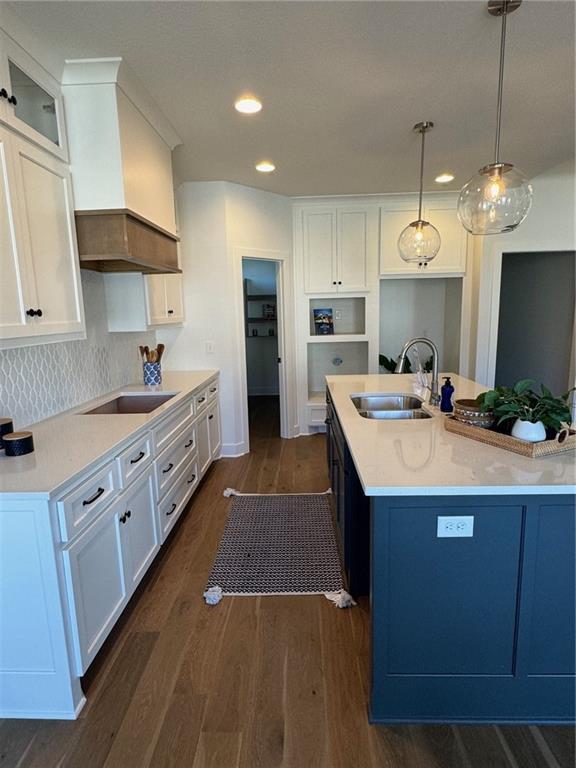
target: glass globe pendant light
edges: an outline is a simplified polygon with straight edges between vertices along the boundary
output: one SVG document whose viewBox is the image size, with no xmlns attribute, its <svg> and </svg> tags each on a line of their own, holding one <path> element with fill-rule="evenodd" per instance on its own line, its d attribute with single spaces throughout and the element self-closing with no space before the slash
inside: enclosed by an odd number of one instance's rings
<svg viewBox="0 0 576 768">
<path fill-rule="evenodd" d="M 509 163 L 500 162 L 500 140 L 502 109 L 502 102 L 507 15 L 519 7 L 523 0 L 488 0 L 488 11 L 491 15 L 502 17 L 502 23 L 497 111 L 497 121 L 494 155 L 494 162 L 481 168 L 476 175 L 469 180 L 460 191 L 457 209 L 458 218 L 467 231 L 474 235 L 498 234 L 513 231 L 526 217 L 532 204 L 532 186 L 520 170 Z"/>
<path fill-rule="evenodd" d="M 423 264 L 432 260 L 440 250 L 441 240 L 438 230 L 428 222 L 422 219 L 423 172 L 424 168 L 425 135 L 435 124 L 430 121 L 424 121 L 416 124 L 413 130 L 421 134 L 422 139 L 421 148 L 420 177 L 419 204 L 418 219 L 410 223 L 402 232 L 398 240 L 398 249 L 403 260 L 407 262 L 416 262 Z"/>
</svg>

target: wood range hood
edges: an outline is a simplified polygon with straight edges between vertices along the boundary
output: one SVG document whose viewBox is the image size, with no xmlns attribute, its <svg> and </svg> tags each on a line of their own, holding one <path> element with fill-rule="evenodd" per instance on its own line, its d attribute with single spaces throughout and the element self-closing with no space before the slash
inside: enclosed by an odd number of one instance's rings
<svg viewBox="0 0 576 768">
<path fill-rule="evenodd" d="M 128 209 L 109 209 L 107 210 L 75 210 L 75 216 L 80 264 L 81 268 L 102 272 L 138 272 L 152 274 L 179 273 L 177 246 L 179 238 L 132 211 Z"/>
</svg>

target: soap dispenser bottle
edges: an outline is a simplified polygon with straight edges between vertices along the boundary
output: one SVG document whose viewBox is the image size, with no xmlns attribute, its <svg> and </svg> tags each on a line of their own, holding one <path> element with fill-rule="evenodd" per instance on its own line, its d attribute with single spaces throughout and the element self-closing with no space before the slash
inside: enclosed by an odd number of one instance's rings
<svg viewBox="0 0 576 768">
<path fill-rule="evenodd" d="M 454 392 L 454 386 L 452 385 L 450 377 L 443 377 L 445 382 L 441 388 L 441 399 L 440 410 L 445 413 L 451 413 L 453 410 L 452 400 L 452 396 Z"/>
</svg>

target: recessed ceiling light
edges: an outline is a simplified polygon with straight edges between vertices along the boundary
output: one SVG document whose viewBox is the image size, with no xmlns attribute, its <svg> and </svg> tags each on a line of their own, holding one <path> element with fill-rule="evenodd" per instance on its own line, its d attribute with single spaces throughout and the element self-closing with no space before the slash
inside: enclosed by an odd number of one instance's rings
<svg viewBox="0 0 576 768">
<path fill-rule="evenodd" d="M 272 162 L 268 161 L 262 161 L 255 165 L 256 170 L 262 173 L 270 173 L 274 171 L 276 167 Z"/>
<path fill-rule="evenodd" d="M 235 103 L 235 109 L 242 114 L 255 114 L 262 110 L 262 104 L 256 97 L 247 95 L 239 98 Z"/>
<path fill-rule="evenodd" d="M 438 183 L 443 184 L 448 183 L 454 180 L 455 177 L 452 173 L 448 172 L 444 172 L 436 177 L 435 180 Z"/>
</svg>

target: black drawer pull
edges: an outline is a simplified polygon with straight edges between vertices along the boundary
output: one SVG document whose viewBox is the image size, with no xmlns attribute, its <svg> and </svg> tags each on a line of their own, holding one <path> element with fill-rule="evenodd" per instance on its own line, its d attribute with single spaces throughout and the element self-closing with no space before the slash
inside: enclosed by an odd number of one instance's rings
<svg viewBox="0 0 576 768">
<path fill-rule="evenodd" d="M 213 419 L 214 418 L 214 414 L 210 414 L 208 418 L 209 418 L 209 420 Z"/>
<path fill-rule="evenodd" d="M 216 387 L 214 387 L 210 389 L 210 393 L 213 394 L 218 391 Z"/>
<path fill-rule="evenodd" d="M 173 503 L 170 511 L 166 513 L 167 516 L 171 515 L 175 510 L 177 506 L 177 504 L 175 503 Z"/>
<path fill-rule="evenodd" d="M 134 459 L 130 460 L 131 465 L 132 464 L 135 464 L 139 462 L 145 455 L 145 453 L 144 451 L 140 451 L 139 456 Z"/>
<path fill-rule="evenodd" d="M 11 95 L 8 99 L 8 103 L 12 104 L 15 106 L 18 104 L 17 100 L 15 96 Z"/>
<path fill-rule="evenodd" d="M 167 312 L 167 314 L 172 315 L 170 314 L 174 314 L 174 310 L 173 309 L 169 309 Z"/>
<path fill-rule="evenodd" d="M 125 514 L 127 518 L 130 518 L 131 516 L 131 510 L 127 510 Z"/>
<path fill-rule="evenodd" d="M 105 489 L 101 487 L 99 487 L 97 491 L 92 498 L 83 500 L 82 504 L 85 506 L 89 505 L 95 502 L 105 491 Z"/>
<path fill-rule="evenodd" d="M 124 515 L 123 515 L 119 517 L 119 521 L 121 524 L 125 524 L 127 519 L 127 517 L 125 513 Z"/>
<path fill-rule="evenodd" d="M 173 463 L 169 463 L 168 467 L 165 469 L 161 471 L 164 473 L 168 473 L 173 467 L 174 466 Z"/>
<path fill-rule="evenodd" d="M 196 479 L 196 475 L 194 473 L 188 481 L 187 480 L 188 484 L 192 484 L 195 480 Z"/>
<path fill-rule="evenodd" d="M 188 448 L 192 446 L 193 444 L 193 439 L 190 439 L 189 442 L 184 445 L 185 448 Z"/>
<path fill-rule="evenodd" d="M 204 396 L 200 398 L 199 398 L 197 402 L 199 403 L 197 404 L 200 404 L 204 402 L 205 402 L 206 398 Z"/>
</svg>

